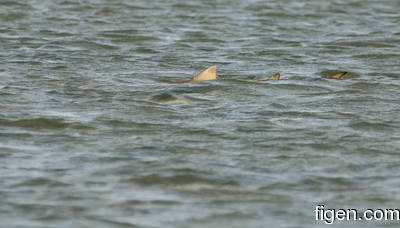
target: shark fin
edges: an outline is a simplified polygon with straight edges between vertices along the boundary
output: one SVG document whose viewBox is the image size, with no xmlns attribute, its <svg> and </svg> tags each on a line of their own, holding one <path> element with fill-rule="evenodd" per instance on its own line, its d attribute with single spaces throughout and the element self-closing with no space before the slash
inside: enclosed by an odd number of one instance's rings
<svg viewBox="0 0 400 228">
<path fill-rule="evenodd" d="M 340 79 L 346 74 L 348 73 L 346 72 L 340 72 L 338 73 L 337 73 L 328 77 L 328 78 L 333 79 Z"/>
<path fill-rule="evenodd" d="M 261 79 L 261 81 L 270 80 L 279 80 L 280 78 L 280 73 L 278 72 L 272 75 L 266 79 Z"/>
<path fill-rule="evenodd" d="M 194 77 L 188 82 L 199 82 L 207 80 L 216 80 L 217 78 L 217 66 L 211 66 Z"/>
<path fill-rule="evenodd" d="M 186 81 L 180 82 L 177 83 L 199 82 L 207 80 L 216 80 L 217 78 L 217 66 L 211 66 L 197 75 L 191 79 Z"/>
</svg>

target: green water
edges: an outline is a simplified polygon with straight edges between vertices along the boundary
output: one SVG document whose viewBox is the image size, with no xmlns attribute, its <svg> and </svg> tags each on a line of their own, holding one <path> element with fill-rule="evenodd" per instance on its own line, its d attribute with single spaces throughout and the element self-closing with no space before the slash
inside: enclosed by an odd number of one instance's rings
<svg viewBox="0 0 400 228">
<path fill-rule="evenodd" d="M 327 227 L 322 221 L 315 221 L 314 207 L 321 204 L 338 209 L 399 208 L 400 122 L 400 2 L 396 0 L 267 1 L 247 0 L 190 1 L 167 0 L 146 1 L 142 0 L 12 1 L 0 0 L 0 227 L 228 227 Z M 217 65 L 219 80 L 177 85 L 170 82 L 187 80 L 211 65 Z M 398 227 L 399 221 L 337 221 L 331 227 Z M 349 71 L 344 80 L 332 80 L 325 77 L 335 71 Z M 281 72 L 281 81 L 259 81 L 276 72 Z"/>
</svg>

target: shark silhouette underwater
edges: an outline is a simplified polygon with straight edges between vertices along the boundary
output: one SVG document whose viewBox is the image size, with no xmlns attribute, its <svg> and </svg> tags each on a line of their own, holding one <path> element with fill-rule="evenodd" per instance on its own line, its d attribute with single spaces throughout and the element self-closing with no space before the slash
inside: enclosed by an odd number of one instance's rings
<svg viewBox="0 0 400 228">
<path fill-rule="evenodd" d="M 179 84 L 185 83 L 200 82 L 210 80 L 217 80 L 217 66 L 214 65 L 201 72 L 191 79 L 189 80 L 178 82 L 175 83 Z M 344 75 L 345 75 L 349 72 L 339 72 L 337 73 L 336 73 L 327 77 L 327 78 L 332 79 L 342 79 Z M 269 77 L 264 79 L 260 79 L 259 81 L 275 80 L 279 80 L 280 78 L 280 74 L 279 72 L 274 74 Z"/>
<path fill-rule="evenodd" d="M 197 103 L 207 102 L 208 101 L 203 101 L 197 98 L 177 96 L 176 93 L 179 91 L 174 91 L 173 89 L 168 91 L 163 91 L 163 92 L 152 97 L 152 101 L 154 102 L 168 104 L 189 104 L 194 102 Z M 188 80 L 177 82 L 171 82 L 176 84 L 193 83 L 212 80 L 218 80 L 217 71 L 217 66 L 214 65 L 206 69 L 198 74 L 192 78 Z M 259 79 L 258 81 L 280 80 L 280 73 L 278 72 L 268 77 L 263 79 Z M 348 72 L 339 72 L 334 74 L 326 77 L 332 79 L 341 79 Z"/>
</svg>

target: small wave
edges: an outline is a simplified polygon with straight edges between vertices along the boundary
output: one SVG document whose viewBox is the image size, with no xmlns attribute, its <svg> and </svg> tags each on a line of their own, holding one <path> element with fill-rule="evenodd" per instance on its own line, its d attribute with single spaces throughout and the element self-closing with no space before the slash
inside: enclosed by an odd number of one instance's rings
<svg viewBox="0 0 400 228">
<path fill-rule="evenodd" d="M 4 146 L 0 146 L 0 158 L 8 157 L 14 150 L 10 148 Z"/>
<path fill-rule="evenodd" d="M 9 12 L 11 13 L 4 14 L 0 14 L 0 18 L 5 21 L 14 21 L 24 19 L 27 15 L 26 13 L 14 12 Z"/>
<path fill-rule="evenodd" d="M 126 29 L 124 30 L 105 30 L 101 32 L 98 33 L 98 37 L 99 36 L 110 38 L 120 38 L 125 36 L 128 37 L 132 35 L 133 34 L 137 33 L 137 30 L 133 29 Z"/>
<path fill-rule="evenodd" d="M 206 178 L 193 175 L 185 174 L 170 176 L 161 176 L 157 174 L 153 174 L 135 178 L 134 177 L 133 181 L 139 184 L 147 186 L 156 185 L 170 185 L 175 186 L 194 185 L 196 184 L 200 186 L 202 185 L 209 186 L 217 186 L 221 185 L 236 186 L 239 184 L 235 181 L 231 180 L 222 180 Z"/>
<path fill-rule="evenodd" d="M 18 6 L 20 7 L 25 6 L 29 6 L 28 4 L 24 4 L 23 1 L 16 1 L 12 0 L 14 1 L 0 1 L 0 6 Z"/>
<path fill-rule="evenodd" d="M 62 182 L 46 178 L 42 177 L 38 177 L 36 178 L 32 178 L 13 185 L 13 187 L 29 187 L 38 186 L 57 187 L 63 187 L 69 185 L 66 183 Z"/>
<path fill-rule="evenodd" d="M 55 118 L 55 119 L 41 117 L 39 118 L 26 119 L 14 120 L 0 119 L 0 126 L 14 127 L 18 127 L 37 130 L 44 129 L 53 130 L 69 128 L 80 130 L 90 130 L 95 129 L 92 127 L 84 124 L 78 123 L 68 123 L 63 120 L 64 119 L 59 119 Z"/>
<path fill-rule="evenodd" d="M 89 49 L 99 49 L 114 50 L 118 50 L 119 48 L 118 46 L 101 43 L 93 41 L 79 40 L 81 41 L 76 41 L 68 43 L 71 44 L 69 45 L 83 47 Z"/>
<path fill-rule="evenodd" d="M 112 40 L 110 40 L 114 43 L 129 43 L 144 42 L 148 41 L 148 42 L 152 41 L 156 41 L 160 39 L 155 37 L 149 36 L 139 35 L 133 36 L 135 35 L 130 35 L 132 36 L 116 38 Z"/>
<path fill-rule="evenodd" d="M 8 120 L 0 119 L 0 125 L 7 126 L 22 127 L 26 128 L 43 129 L 61 129 L 65 128 L 69 125 L 68 124 L 63 122 L 63 120 L 59 119 L 36 118 L 35 118 L 31 119 L 25 119 L 12 121 Z"/>
<path fill-rule="evenodd" d="M 358 130 L 371 131 L 380 132 L 395 131 L 397 128 L 394 126 L 390 126 L 392 125 L 382 122 L 374 122 L 360 121 L 356 121 L 358 122 L 351 122 L 349 126 L 353 129 Z"/>
</svg>

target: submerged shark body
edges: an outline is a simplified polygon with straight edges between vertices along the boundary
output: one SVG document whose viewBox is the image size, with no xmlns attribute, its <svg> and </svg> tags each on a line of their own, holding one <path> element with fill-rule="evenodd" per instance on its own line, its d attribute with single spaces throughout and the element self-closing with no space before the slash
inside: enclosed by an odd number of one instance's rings
<svg viewBox="0 0 400 228">
<path fill-rule="evenodd" d="M 215 66 L 212 66 L 203 71 L 194 77 L 192 79 L 180 82 L 175 82 L 179 84 L 185 83 L 200 82 L 210 80 L 217 80 L 217 66 L 213 65 Z M 273 80 L 278 80 L 280 79 L 280 75 L 279 72 L 265 79 L 261 79 L 260 81 Z"/>
<path fill-rule="evenodd" d="M 208 100 L 190 97 L 191 96 L 182 96 L 182 88 L 176 87 L 171 88 L 167 88 L 162 91 L 158 94 L 152 97 L 151 100 L 153 102 L 164 104 L 187 105 L 195 103 L 205 103 L 209 102 Z M 196 76 L 189 80 L 179 82 L 175 82 L 176 84 L 191 83 L 206 81 L 211 80 L 217 80 L 217 66 L 212 66 L 197 74 Z M 191 87 L 191 93 L 195 87 Z"/>
<path fill-rule="evenodd" d="M 210 80 L 216 80 L 217 78 L 217 66 L 214 65 L 199 73 L 199 74 L 192 78 L 192 79 L 180 82 L 175 82 L 179 84 L 184 83 L 200 82 Z M 327 78 L 332 79 L 342 79 L 344 75 L 345 75 L 349 72 L 339 72 L 337 73 L 336 73 L 327 77 Z M 276 80 L 280 80 L 280 72 L 276 73 L 267 78 L 259 80 L 259 81 Z"/>
<path fill-rule="evenodd" d="M 151 100 L 154 102 L 165 104 L 180 104 L 187 105 L 193 103 L 193 102 L 198 103 L 208 103 L 208 100 L 197 99 L 190 97 L 186 96 L 186 97 L 177 96 L 176 91 L 164 91 L 157 95 L 153 96 Z M 211 80 L 217 80 L 217 66 L 211 66 L 198 74 L 189 80 L 178 82 L 174 82 L 178 84 L 187 83 L 199 82 Z M 328 75 L 329 76 L 325 78 L 334 79 L 341 79 L 349 72 L 336 72 L 336 73 Z M 280 73 L 278 72 L 266 78 L 257 80 L 259 81 L 280 80 Z"/>
</svg>

